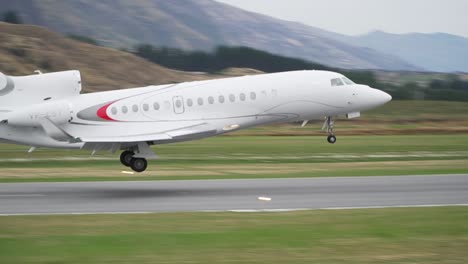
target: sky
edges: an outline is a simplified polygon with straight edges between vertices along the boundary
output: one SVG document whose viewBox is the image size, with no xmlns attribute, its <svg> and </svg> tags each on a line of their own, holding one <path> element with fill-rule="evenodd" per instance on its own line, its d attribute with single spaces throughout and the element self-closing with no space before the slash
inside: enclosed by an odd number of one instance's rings
<svg viewBox="0 0 468 264">
<path fill-rule="evenodd" d="M 294 21 L 321 28 L 326 30 L 349 35 L 355 35 L 364 34 L 377 29 L 391 33 L 402 33 L 417 32 L 424 33 L 443 32 L 468 37 L 468 0 L 216 0 L 222 2 L 248 10 L 287 20 Z"/>
</svg>

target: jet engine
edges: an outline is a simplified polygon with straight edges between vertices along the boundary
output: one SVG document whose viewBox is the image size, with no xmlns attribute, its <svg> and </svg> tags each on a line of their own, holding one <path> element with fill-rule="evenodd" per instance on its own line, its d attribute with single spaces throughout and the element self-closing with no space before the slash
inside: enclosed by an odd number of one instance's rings
<svg viewBox="0 0 468 264">
<path fill-rule="evenodd" d="M 0 72 L 0 96 L 4 95 L 11 92 L 14 88 L 14 84 L 12 80 L 7 76 Z"/>
<path fill-rule="evenodd" d="M 53 101 L 76 96 L 80 94 L 81 88 L 81 77 L 79 71 L 65 71 L 61 72 L 49 73 L 41 74 L 37 74 L 25 76 L 8 76 L 0 73 L 0 110 L 13 110 L 22 107 L 27 107 L 48 101 Z"/>
<path fill-rule="evenodd" d="M 34 127 L 43 125 L 44 120 L 50 121 L 56 125 L 60 125 L 66 123 L 72 119 L 71 111 L 71 107 L 68 102 L 62 100 L 60 101 L 53 101 L 35 105 L 29 106 L 22 109 L 16 110 L 8 114 L 6 121 L 9 125 L 16 126 L 30 126 Z"/>
</svg>

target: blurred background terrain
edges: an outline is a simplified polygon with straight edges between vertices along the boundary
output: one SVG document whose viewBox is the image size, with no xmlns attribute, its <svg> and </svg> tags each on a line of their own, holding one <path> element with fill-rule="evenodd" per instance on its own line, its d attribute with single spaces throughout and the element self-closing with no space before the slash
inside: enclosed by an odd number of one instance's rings
<svg viewBox="0 0 468 264">
<path fill-rule="evenodd" d="M 98 2 L 89 0 L 69 1 L 50 0 L 46 1 L 32 0 L 14 1 L 0 0 L 0 13 L 4 20 L 17 24 L 29 24 L 41 26 L 60 35 L 35 27 L 2 25 L 2 56 L 14 56 L 1 61 L 0 70 L 8 74 L 27 74 L 38 67 L 47 72 L 75 68 L 83 71 L 83 77 L 89 80 L 85 88 L 89 91 L 182 81 L 211 77 L 164 70 L 155 64 L 177 70 L 203 72 L 218 72 L 230 67 L 251 68 L 265 72 L 271 72 L 302 69 L 329 69 L 344 72 L 357 82 L 368 84 L 391 92 L 395 99 L 453 100 L 467 101 L 468 61 L 463 59 L 468 53 L 468 39 L 450 34 L 390 34 L 379 31 L 359 36 L 347 36 L 298 23 L 290 22 L 251 12 L 211 0 L 181 1 L 144 0 L 140 1 L 108 0 Z M 120 51 L 137 55 L 154 63 L 144 62 Z M 88 43 L 95 47 L 81 45 L 66 38 Z M 66 48 L 71 52 L 61 52 L 60 48 Z"/>
<path fill-rule="evenodd" d="M 379 108 L 363 113 L 361 118 L 337 121 L 338 144 L 329 145 L 321 128 L 323 120 L 312 121 L 303 129 L 298 123 L 258 127 L 204 140 L 156 146 L 159 157 L 144 174 L 126 175 L 115 154 L 103 153 L 93 156 L 86 151 L 41 149 L 27 154 L 28 146 L 0 144 L 0 183 L 39 182 L 232 179 L 443 174 L 467 174 L 468 167 L 468 38 L 444 33 L 420 33 L 394 34 L 378 30 L 356 36 L 346 35 L 299 23 L 287 21 L 245 10 L 213 0 L 174 1 L 164 0 L 0 0 L 0 71 L 8 75 L 28 75 L 39 69 L 43 72 L 81 70 L 84 93 L 152 85 L 296 70 L 330 70 L 340 72 L 356 82 L 384 90 L 393 96 L 393 101 Z M 0 263 L 321 263 L 467 263 L 468 211 L 463 205 L 458 207 L 299 211 L 276 213 L 191 212 L 159 214 L 0 216 Z M 98 199 L 111 199 L 115 201 L 148 202 L 147 198 L 153 197 L 163 204 L 171 197 L 183 198 L 190 188 L 180 193 L 169 190 L 134 190 L 130 188 L 123 190 L 107 190 L 112 196 L 107 197 L 96 189 Z"/>
</svg>

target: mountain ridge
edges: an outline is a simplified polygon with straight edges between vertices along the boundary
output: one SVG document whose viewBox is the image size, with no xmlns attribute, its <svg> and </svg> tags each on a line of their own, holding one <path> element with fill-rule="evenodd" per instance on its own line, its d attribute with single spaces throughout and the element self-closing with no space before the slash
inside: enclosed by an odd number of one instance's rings
<svg viewBox="0 0 468 264">
<path fill-rule="evenodd" d="M 0 0 L 0 11 L 16 10 L 26 23 L 37 24 L 65 34 L 76 34 L 94 38 L 104 45 L 119 48 L 127 48 L 137 44 L 147 43 L 157 46 L 165 46 L 196 50 L 210 50 L 219 45 L 246 46 L 286 56 L 300 58 L 334 67 L 353 69 L 420 70 L 420 68 L 412 65 L 397 57 L 367 48 L 349 44 L 327 36 L 333 33 L 295 22 L 290 22 L 251 12 L 210 0 L 185 1 L 147 0 L 130 1 L 120 0 L 103 0 L 99 1 L 87 0 L 66 1 L 52 0 L 45 1 L 35 0 L 12 1 Z"/>
<path fill-rule="evenodd" d="M 468 60 L 462 58 L 468 58 L 468 38 L 451 34 L 438 32 L 434 33 L 413 33 L 397 34 L 376 30 L 363 35 L 355 36 L 333 35 L 337 40 L 344 41 L 362 47 L 367 47 L 396 56 L 405 58 L 410 63 L 414 65 L 419 65 L 430 71 L 441 72 L 468 72 Z"/>
</svg>

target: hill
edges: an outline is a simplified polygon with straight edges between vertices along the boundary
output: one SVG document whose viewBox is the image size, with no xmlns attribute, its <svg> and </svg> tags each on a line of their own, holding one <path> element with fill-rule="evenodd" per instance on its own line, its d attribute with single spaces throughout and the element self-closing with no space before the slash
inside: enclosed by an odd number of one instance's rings
<svg viewBox="0 0 468 264">
<path fill-rule="evenodd" d="M 39 69 L 45 72 L 49 72 L 76 69 L 81 71 L 84 85 L 84 90 L 88 92 L 166 83 L 212 78 L 217 77 L 200 74 L 196 74 L 167 69 L 126 52 L 97 46 L 74 40 L 40 27 L 28 25 L 14 25 L 0 22 L 0 72 L 10 75 L 25 75 L 32 74 L 34 70 Z"/>
<path fill-rule="evenodd" d="M 0 12 L 15 10 L 24 22 L 44 26 L 58 32 L 86 36 L 95 39 L 103 45 L 118 48 L 128 48 L 141 43 L 193 50 L 211 50 L 218 45 L 233 46 L 246 46 L 280 55 L 300 58 L 330 66 L 350 69 L 363 68 L 367 69 L 406 70 L 419 69 L 394 56 L 378 52 L 372 49 L 351 45 L 328 36 L 330 32 L 298 23 L 285 21 L 250 12 L 211 0 L 183 1 L 151 0 L 128 1 L 124 0 L 104 0 L 100 1 L 88 0 L 71 1 L 51 0 L 46 1 L 36 0 L 24 0 L 20 1 L 0 0 Z"/>
<path fill-rule="evenodd" d="M 454 35 L 442 33 L 426 34 L 419 33 L 403 34 L 391 34 L 380 31 L 376 31 L 365 35 L 354 37 L 339 37 L 336 39 L 364 47 L 368 47 L 376 50 L 403 58 L 412 64 L 421 66 L 430 71 L 443 72 L 455 72 L 459 71 L 468 72 L 468 39 Z"/>
</svg>

